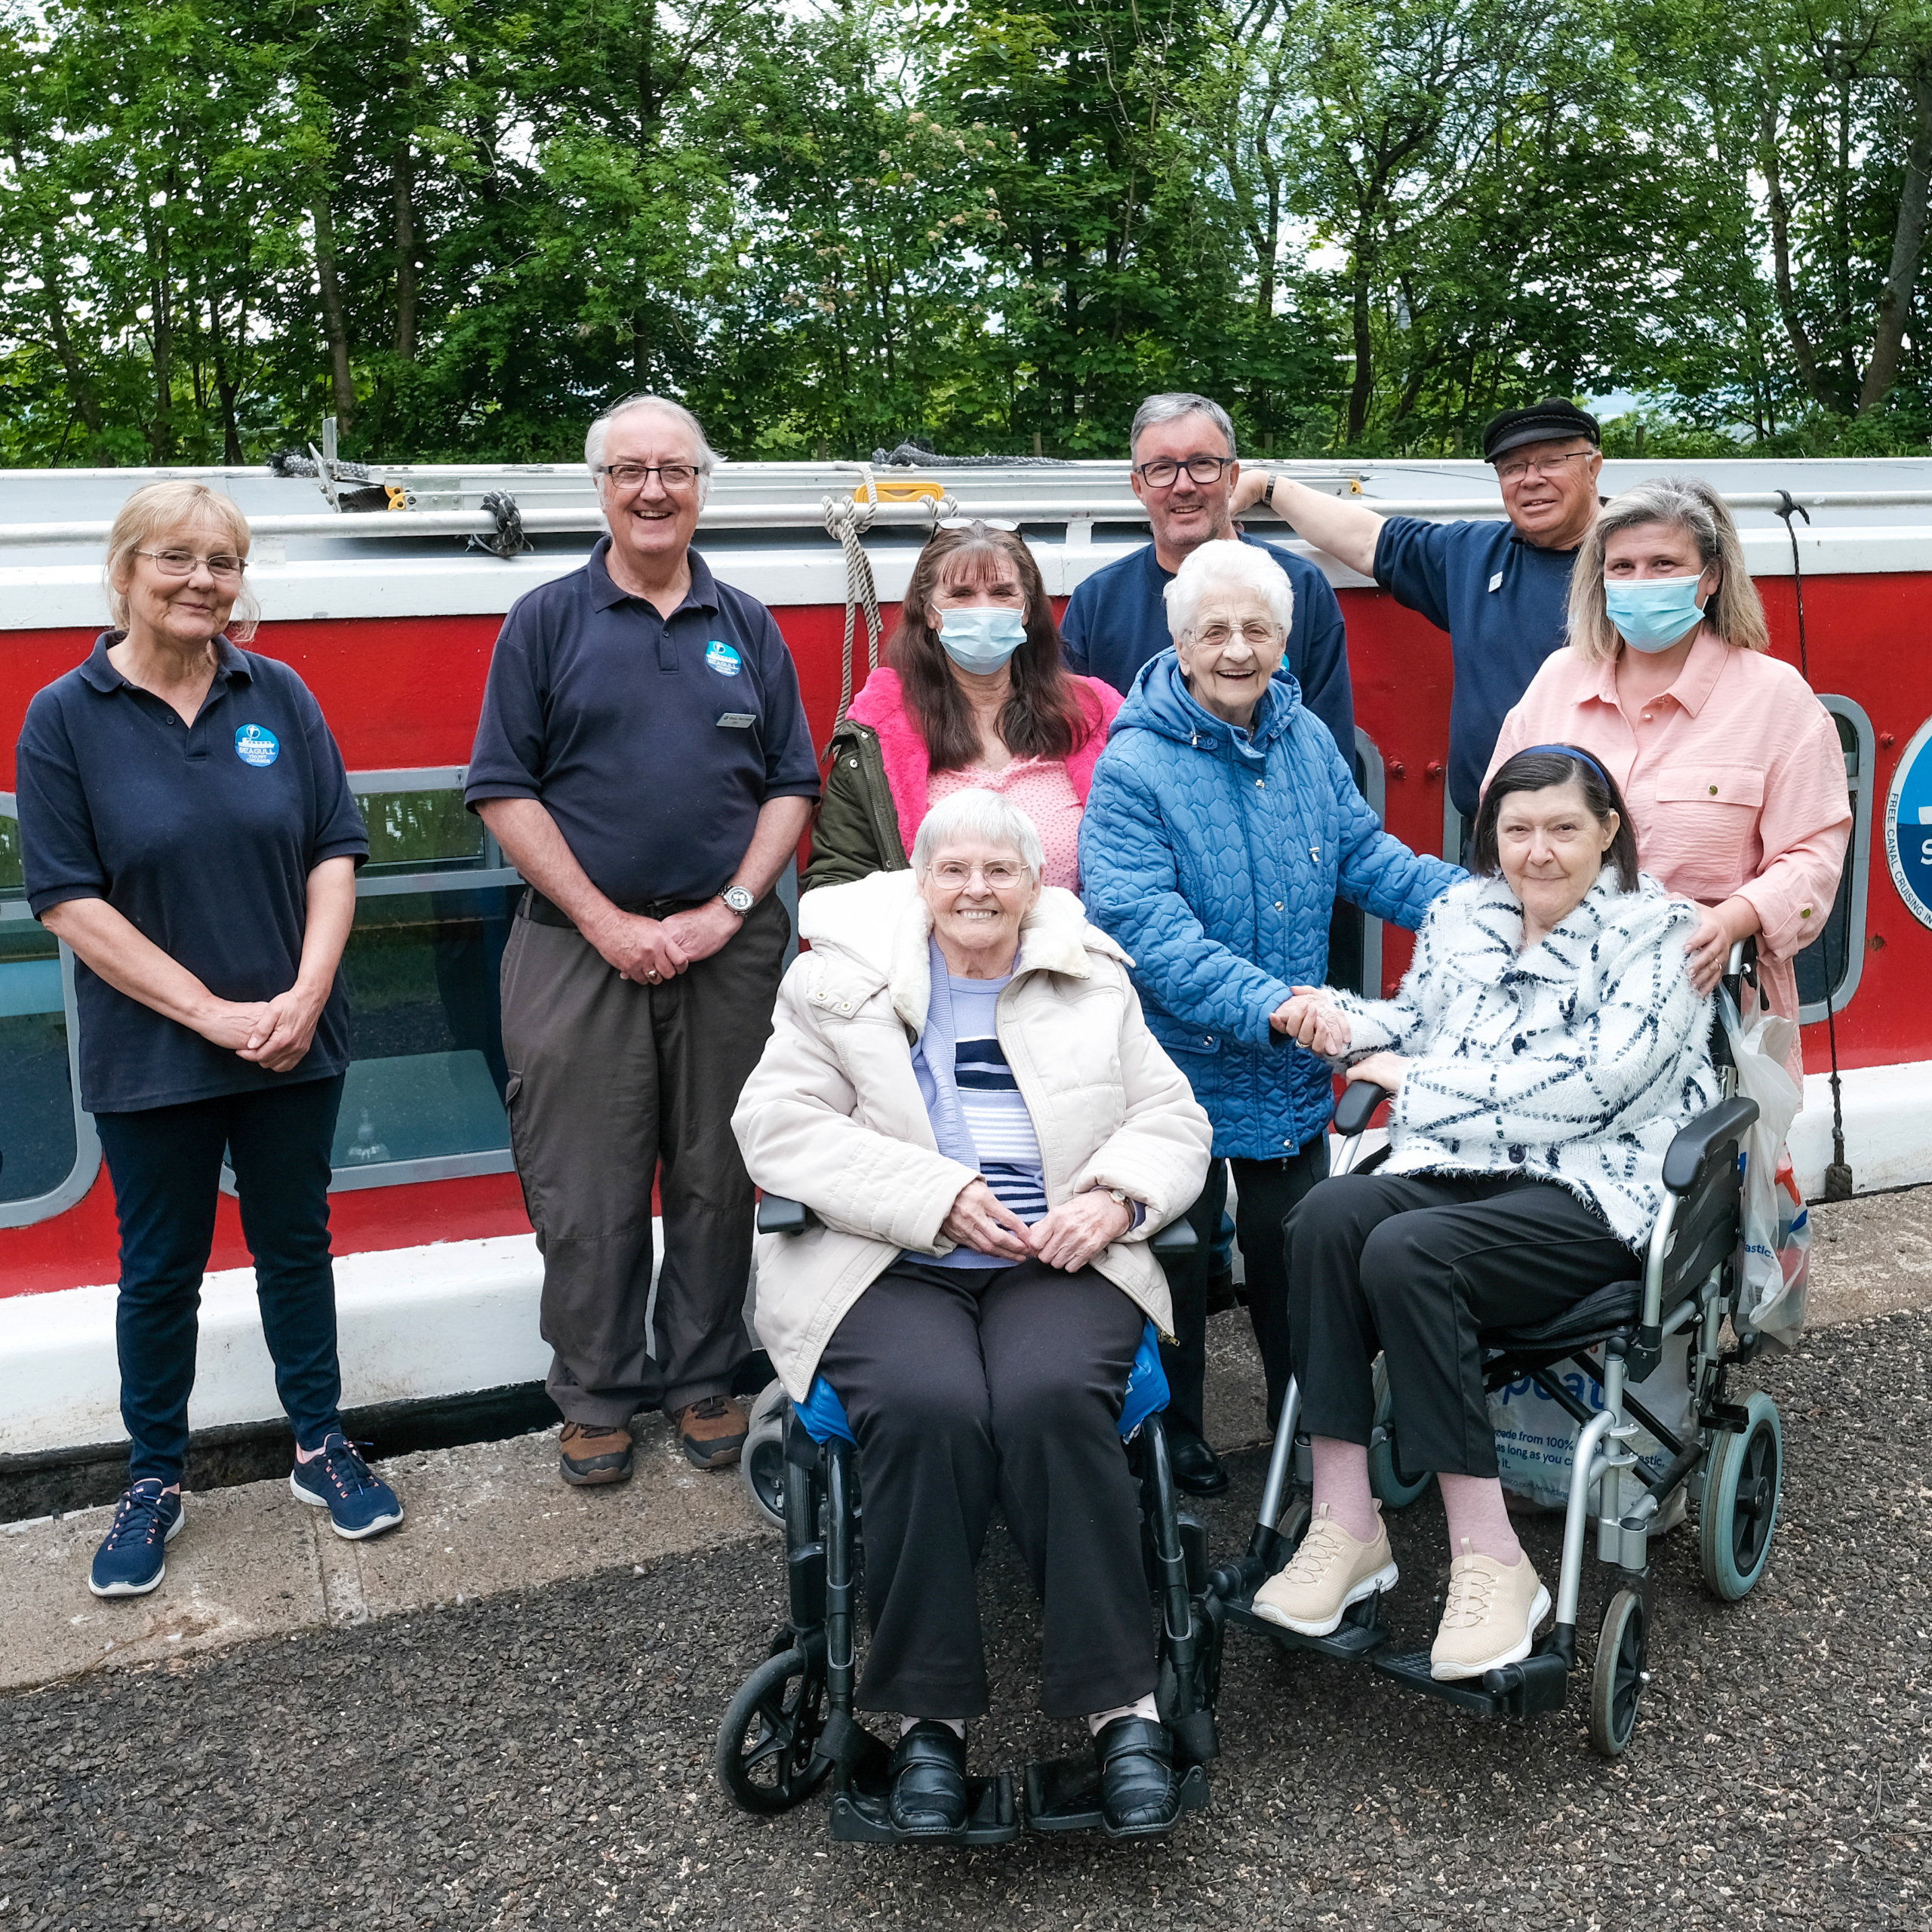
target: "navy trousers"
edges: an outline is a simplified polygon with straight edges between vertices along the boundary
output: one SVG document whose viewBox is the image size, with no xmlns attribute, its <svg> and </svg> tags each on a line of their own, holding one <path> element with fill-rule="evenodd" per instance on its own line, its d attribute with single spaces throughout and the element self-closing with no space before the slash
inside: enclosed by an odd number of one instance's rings
<svg viewBox="0 0 1932 1932">
<path fill-rule="evenodd" d="M 194 1380 L 202 1283 L 213 1242 L 220 1167 L 226 1149 L 233 1168 L 245 1236 L 255 1263 L 258 1300 L 279 1395 L 300 1447 L 315 1449 L 340 1423 L 340 1383 L 327 1198 L 333 1140 L 344 1082 L 342 1075 L 135 1112 L 100 1113 L 95 1121 L 113 1185 L 122 1245 L 116 1327 L 123 1421 L 131 1441 L 131 1480 L 180 1481 L 189 1447 L 188 1404 Z"/>
</svg>

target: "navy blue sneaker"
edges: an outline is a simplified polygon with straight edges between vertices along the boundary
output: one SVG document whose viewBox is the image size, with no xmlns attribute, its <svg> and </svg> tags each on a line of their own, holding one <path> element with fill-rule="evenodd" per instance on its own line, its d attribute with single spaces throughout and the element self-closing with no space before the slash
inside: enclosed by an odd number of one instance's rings
<svg viewBox="0 0 1932 1932">
<path fill-rule="evenodd" d="M 373 1536 L 403 1521 L 403 1508 L 394 1490 L 371 1472 L 355 1447 L 337 1430 L 326 1437 L 320 1454 L 306 1462 L 297 1461 L 289 1479 L 292 1494 L 300 1501 L 329 1509 L 335 1533 L 345 1539 L 359 1540 Z"/>
<path fill-rule="evenodd" d="M 93 1559 L 88 1587 L 98 1598 L 145 1595 L 156 1588 L 165 1576 L 165 1545 L 181 1530 L 184 1520 L 183 1500 L 178 1491 L 168 1491 L 158 1478 L 137 1481 L 121 1495 L 112 1524 Z"/>
</svg>

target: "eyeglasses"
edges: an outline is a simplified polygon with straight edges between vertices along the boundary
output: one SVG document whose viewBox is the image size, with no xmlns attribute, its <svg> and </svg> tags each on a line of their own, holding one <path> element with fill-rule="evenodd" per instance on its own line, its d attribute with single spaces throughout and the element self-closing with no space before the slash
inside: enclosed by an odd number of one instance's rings
<svg viewBox="0 0 1932 1932">
<path fill-rule="evenodd" d="M 626 492 L 641 488 L 650 475 L 657 474 L 665 491 L 675 494 L 693 488 L 703 472 L 696 466 L 678 463 L 651 465 L 629 463 L 596 466 L 592 473 L 608 478 L 616 488 Z"/>
<path fill-rule="evenodd" d="M 141 550 L 135 552 L 155 562 L 158 574 L 168 579 L 184 580 L 192 577 L 198 565 L 205 565 L 211 577 L 218 582 L 238 582 L 246 568 L 245 558 L 223 552 L 202 558 L 191 552 L 172 549 L 162 551 Z"/>
<path fill-rule="evenodd" d="M 966 888 L 976 877 L 995 892 L 1011 889 L 1020 884 L 1028 875 L 1028 868 L 998 861 L 983 866 L 968 866 L 956 862 L 942 862 L 929 868 L 929 875 L 948 890 Z"/>
<path fill-rule="evenodd" d="M 1192 482 L 1203 486 L 1217 481 L 1236 458 L 1200 454 L 1190 457 L 1183 463 L 1169 459 L 1155 459 L 1138 466 L 1134 472 L 1148 488 L 1158 491 L 1172 487 L 1183 469 Z"/>
<path fill-rule="evenodd" d="M 1559 456 L 1500 462 L 1495 466 L 1499 482 L 1507 484 L 1518 482 L 1534 474 L 1540 477 L 1556 474 L 1563 464 L 1594 454 L 1593 450 L 1569 452 Z"/>
<path fill-rule="evenodd" d="M 963 516 L 938 520 L 937 529 L 949 531 L 993 531 L 1016 534 L 1020 526 L 1015 521 L 996 518 Z"/>
<path fill-rule="evenodd" d="M 1281 641 L 1282 633 L 1275 627 L 1257 621 L 1241 625 L 1238 633 L 1244 642 L 1257 649 L 1270 648 Z M 1232 627 L 1223 623 L 1208 625 L 1189 634 L 1192 643 L 1217 648 L 1228 644 L 1236 633 Z"/>
</svg>

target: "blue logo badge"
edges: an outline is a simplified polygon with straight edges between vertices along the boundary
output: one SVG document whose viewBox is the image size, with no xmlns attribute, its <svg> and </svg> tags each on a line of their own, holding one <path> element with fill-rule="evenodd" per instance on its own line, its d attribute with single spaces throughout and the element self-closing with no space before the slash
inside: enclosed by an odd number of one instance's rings
<svg viewBox="0 0 1932 1932">
<path fill-rule="evenodd" d="M 1894 882 L 1908 910 L 1922 924 L 1932 927 L 1932 721 L 1927 721 L 1915 734 L 1900 759 L 1889 790 L 1884 830 L 1887 857 Z"/>
<path fill-rule="evenodd" d="M 706 653 L 706 662 L 712 670 L 722 675 L 734 677 L 741 675 L 742 661 L 739 651 L 728 644 L 714 639 L 708 644 Z"/>
<path fill-rule="evenodd" d="M 236 754 L 242 761 L 254 767 L 264 768 L 273 764 L 279 756 L 281 747 L 276 735 L 266 727 L 249 722 L 238 728 L 235 735 Z"/>
</svg>

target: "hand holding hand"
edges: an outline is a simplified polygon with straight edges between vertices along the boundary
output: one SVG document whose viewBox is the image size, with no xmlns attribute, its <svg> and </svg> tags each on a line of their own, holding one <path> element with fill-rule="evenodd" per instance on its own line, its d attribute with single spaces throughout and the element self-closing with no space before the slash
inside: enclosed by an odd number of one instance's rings
<svg viewBox="0 0 1932 1932">
<path fill-rule="evenodd" d="M 961 1189 L 941 1226 L 941 1232 L 959 1244 L 976 1251 L 1017 1263 L 1027 1259 L 1031 1251 L 1029 1229 L 1001 1202 L 983 1180 L 976 1178 Z"/>
<path fill-rule="evenodd" d="M 1270 1015 L 1270 1026 L 1276 1032 L 1287 1035 L 1319 1057 L 1334 1057 L 1347 1051 L 1352 1034 L 1349 1020 L 1332 1001 L 1325 989 L 1300 986 L 1292 988 L 1293 996 Z"/>
<path fill-rule="evenodd" d="M 1386 1050 L 1371 1055 L 1346 1070 L 1345 1078 L 1350 1082 L 1365 1081 L 1384 1088 L 1392 1096 L 1400 1091 L 1408 1063 L 1407 1057 Z"/>
<path fill-rule="evenodd" d="M 1055 1208 L 1029 1231 L 1031 1245 L 1037 1258 L 1046 1265 L 1070 1272 L 1078 1272 L 1133 1225 L 1131 1206 L 1116 1201 L 1104 1190 L 1092 1189 L 1073 1197 Z"/>
<path fill-rule="evenodd" d="M 309 1052 L 330 988 L 315 989 L 298 984 L 260 1007 L 247 1038 L 238 1049 L 240 1057 L 276 1073 L 291 1070 Z"/>
<path fill-rule="evenodd" d="M 690 958 L 671 929 L 671 923 L 614 910 L 612 918 L 594 934 L 586 933 L 601 955 L 623 980 L 640 983 L 658 984 L 685 971 Z"/>
<path fill-rule="evenodd" d="M 195 1030 L 216 1046 L 249 1057 L 244 1051 L 269 1023 L 271 1003 L 261 1001 L 233 1002 L 217 1000 L 196 1023 Z"/>
<path fill-rule="evenodd" d="M 668 934 L 688 963 L 709 958 L 720 950 L 743 928 L 743 918 L 718 899 L 701 906 L 675 914 L 663 922 L 661 930 Z"/>
</svg>

